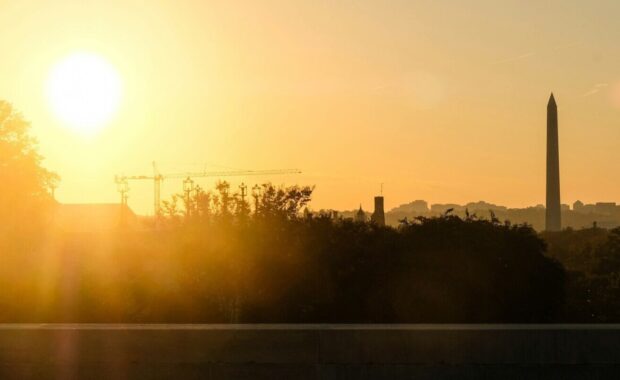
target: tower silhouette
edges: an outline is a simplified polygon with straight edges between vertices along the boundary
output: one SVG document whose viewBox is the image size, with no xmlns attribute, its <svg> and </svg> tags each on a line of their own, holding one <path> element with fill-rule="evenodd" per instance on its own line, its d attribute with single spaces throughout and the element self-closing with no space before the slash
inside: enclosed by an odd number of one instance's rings
<svg viewBox="0 0 620 380">
<path fill-rule="evenodd" d="M 385 226 L 384 200 L 384 196 L 375 196 L 374 201 L 374 211 L 372 215 L 371 216 L 371 221 L 381 226 Z"/>
<path fill-rule="evenodd" d="M 560 193 L 559 156 L 558 129 L 558 122 L 557 105 L 552 92 L 547 105 L 547 161 L 546 184 L 546 212 L 545 227 L 547 231 L 557 231 L 561 230 L 561 216 Z"/>
</svg>

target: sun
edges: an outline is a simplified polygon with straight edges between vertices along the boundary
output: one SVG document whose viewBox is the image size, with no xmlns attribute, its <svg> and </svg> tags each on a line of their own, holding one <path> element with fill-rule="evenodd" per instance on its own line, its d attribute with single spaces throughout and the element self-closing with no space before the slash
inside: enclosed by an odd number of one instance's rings
<svg viewBox="0 0 620 380">
<path fill-rule="evenodd" d="M 68 127 L 79 133 L 92 134 L 99 132 L 111 119 L 116 113 L 120 104 L 122 92 L 122 84 L 120 76 L 112 64 L 99 55 L 86 52 L 79 52 L 66 57 L 54 65 L 50 72 L 46 89 L 50 106 L 56 116 Z"/>
</svg>

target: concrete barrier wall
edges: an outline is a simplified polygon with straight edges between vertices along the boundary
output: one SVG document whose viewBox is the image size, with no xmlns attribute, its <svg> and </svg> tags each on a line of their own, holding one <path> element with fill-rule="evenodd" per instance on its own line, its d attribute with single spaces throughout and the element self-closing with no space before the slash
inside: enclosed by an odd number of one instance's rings
<svg viewBox="0 0 620 380">
<path fill-rule="evenodd" d="M 503 378 L 617 378 L 620 373 L 620 326 L 614 325 L 0 325 L 0 379 L 21 378 L 43 379 L 126 378 L 224 379 L 228 378 L 253 379 L 318 379 Z"/>
</svg>

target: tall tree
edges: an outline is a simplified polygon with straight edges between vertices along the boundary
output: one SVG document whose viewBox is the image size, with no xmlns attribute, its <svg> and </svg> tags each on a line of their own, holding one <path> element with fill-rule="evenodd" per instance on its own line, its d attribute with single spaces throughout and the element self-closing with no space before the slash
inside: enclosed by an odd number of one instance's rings
<svg viewBox="0 0 620 380">
<path fill-rule="evenodd" d="M 11 228 L 17 226 L 22 226 L 26 227 L 34 222 L 44 209 L 53 203 L 53 191 L 60 177 L 55 173 L 48 170 L 42 166 L 43 157 L 38 153 L 36 139 L 29 134 L 30 124 L 7 101 L 0 101 L 0 222 L 4 228 Z"/>
</svg>

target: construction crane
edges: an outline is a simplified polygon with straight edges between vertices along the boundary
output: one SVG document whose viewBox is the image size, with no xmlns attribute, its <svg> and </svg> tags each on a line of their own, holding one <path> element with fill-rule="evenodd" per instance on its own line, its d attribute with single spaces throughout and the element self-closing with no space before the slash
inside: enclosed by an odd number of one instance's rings
<svg viewBox="0 0 620 380">
<path fill-rule="evenodd" d="M 161 215 L 161 184 L 164 179 L 185 179 L 185 181 L 198 177 L 224 177 L 247 176 L 273 175 L 296 174 L 300 174 L 301 170 L 295 169 L 256 170 L 215 171 L 185 172 L 180 173 L 162 174 L 159 171 L 155 162 L 153 162 L 153 175 L 115 175 L 115 182 L 117 185 L 117 189 L 121 195 L 121 203 L 126 206 L 127 202 L 129 189 L 129 181 L 138 180 L 152 180 L 154 184 L 154 215 L 157 217 Z M 245 197 L 245 188 L 241 191 Z"/>
</svg>

